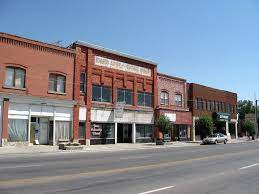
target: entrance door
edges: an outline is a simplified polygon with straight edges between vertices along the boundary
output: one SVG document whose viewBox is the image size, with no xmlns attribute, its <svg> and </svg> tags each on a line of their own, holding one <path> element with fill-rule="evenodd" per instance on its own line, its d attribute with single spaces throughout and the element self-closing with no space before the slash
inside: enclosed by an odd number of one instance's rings
<svg viewBox="0 0 259 194">
<path fill-rule="evenodd" d="M 39 118 L 39 144 L 46 144 L 44 145 L 48 144 L 48 129 L 49 123 L 48 118 Z"/>
<path fill-rule="evenodd" d="M 132 124 L 118 124 L 117 127 L 117 142 L 120 143 L 132 143 Z"/>
<path fill-rule="evenodd" d="M 180 125 L 179 130 L 179 137 L 180 141 L 186 141 L 187 139 L 187 127 L 184 125 Z"/>
</svg>

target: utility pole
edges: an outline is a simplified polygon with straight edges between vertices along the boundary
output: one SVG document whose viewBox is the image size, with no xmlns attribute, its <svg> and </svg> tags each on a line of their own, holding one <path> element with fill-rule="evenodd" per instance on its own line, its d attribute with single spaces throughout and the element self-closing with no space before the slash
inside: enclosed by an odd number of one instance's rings
<svg viewBox="0 0 259 194">
<path fill-rule="evenodd" d="M 258 100 L 255 100 L 255 126 L 256 136 L 257 140 L 259 136 L 258 135 L 258 124 L 257 111 L 257 104 Z"/>
</svg>

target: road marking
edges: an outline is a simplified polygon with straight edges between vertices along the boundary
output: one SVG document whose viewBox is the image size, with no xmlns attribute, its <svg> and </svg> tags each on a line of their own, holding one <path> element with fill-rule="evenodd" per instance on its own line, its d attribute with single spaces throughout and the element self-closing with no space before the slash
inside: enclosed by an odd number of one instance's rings
<svg viewBox="0 0 259 194">
<path fill-rule="evenodd" d="M 221 154 L 210 156 L 195 158 L 188 159 L 177 161 L 173 161 L 158 163 L 149 164 L 137 166 L 133 166 L 124 168 L 108 169 L 99 170 L 95 171 L 86 171 L 84 172 L 59 175 L 49 176 L 38 176 L 29 178 L 21 179 L 12 179 L 0 180 L 0 188 L 7 188 L 21 186 L 36 184 L 40 184 L 47 183 L 55 181 L 69 181 L 74 180 L 80 178 L 88 178 L 91 176 L 102 176 L 110 174 L 127 173 L 134 171 L 147 170 L 152 169 L 156 169 L 174 166 L 174 165 L 195 162 L 193 161 L 198 161 L 222 158 L 223 157 L 244 154 L 258 152 L 259 150 L 255 150 L 243 151 L 231 153 Z"/>
<path fill-rule="evenodd" d="M 4 167 L 0 167 L 0 169 L 10 169 L 21 168 L 25 168 L 36 167 L 43 166 L 39 164 L 34 164 L 36 165 L 24 165 L 12 166 Z"/>
<path fill-rule="evenodd" d="M 147 194 L 156 192 L 165 190 L 176 187 L 174 186 L 169 186 L 161 188 L 148 191 L 139 193 L 137 194 Z"/>
<path fill-rule="evenodd" d="M 238 169 L 242 170 L 245 169 L 256 166 L 259 166 L 259 163 L 255 163 L 257 164 L 254 164 L 240 168 Z"/>
</svg>

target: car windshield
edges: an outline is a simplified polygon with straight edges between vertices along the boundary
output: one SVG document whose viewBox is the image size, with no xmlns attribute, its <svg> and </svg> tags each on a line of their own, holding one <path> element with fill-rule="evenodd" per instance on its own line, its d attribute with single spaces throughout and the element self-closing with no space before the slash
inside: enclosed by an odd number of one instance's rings
<svg viewBox="0 0 259 194">
<path fill-rule="evenodd" d="M 208 136 L 211 138 L 217 137 L 217 134 L 213 134 L 213 135 Z"/>
</svg>

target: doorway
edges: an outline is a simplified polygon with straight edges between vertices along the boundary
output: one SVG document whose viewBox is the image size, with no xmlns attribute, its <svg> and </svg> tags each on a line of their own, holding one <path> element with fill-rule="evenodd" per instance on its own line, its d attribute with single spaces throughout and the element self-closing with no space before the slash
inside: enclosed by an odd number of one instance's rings
<svg viewBox="0 0 259 194">
<path fill-rule="evenodd" d="M 117 127 L 117 142 L 120 143 L 132 143 L 132 124 L 118 124 Z"/>
<path fill-rule="evenodd" d="M 30 136 L 30 143 L 34 143 L 36 139 L 37 140 L 39 141 L 39 144 L 43 145 L 47 145 L 49 142 L 49 119 L 46 117 L 40 117 L 42 118 L 36 117 L 31 117 L 31 121 Z"/>
</svg>

